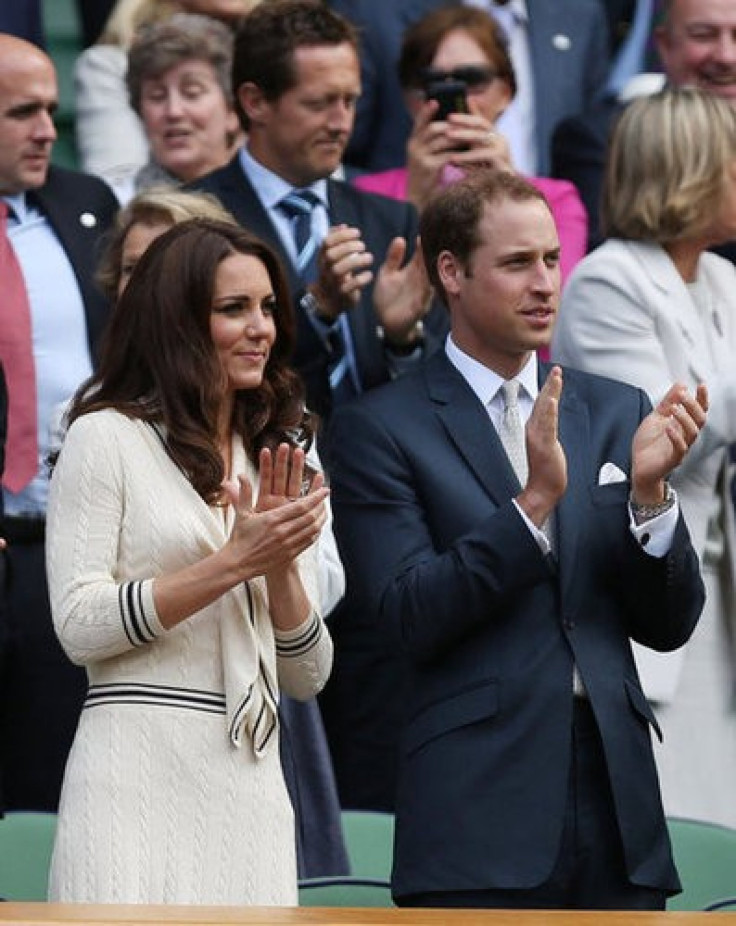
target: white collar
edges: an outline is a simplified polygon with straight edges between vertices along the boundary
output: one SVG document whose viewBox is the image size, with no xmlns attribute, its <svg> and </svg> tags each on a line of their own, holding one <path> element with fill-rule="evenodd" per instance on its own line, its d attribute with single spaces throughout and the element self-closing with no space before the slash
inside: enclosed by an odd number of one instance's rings
<svg viewBox="0 0 736 926">
<path fill-rule="evenodd" d="M 274 209 L 288 193 L 290 193 L 295 187 L 253 157 L 246 144 L 241 147 L 239 154 L 240 166 L 256 190 L 261 201 L 267 209 Z M 328 207 L 327 186 L 327 179 L 321 179 L 304 188 L 313 191 L 324 206 Z"/>
<path fill-rule="evenodd" d="M 485 407 L 493 400 L 505 380 L 497 373 L 460 349 L 453 340 L 451 335 L 448 335 L 445 347 L 448 358 L 460 373 Z M 533 403 L 538 395 L 538 361 L 536 353 L 532 353 L 527 363 L 516 377 Z"/>
</svg>

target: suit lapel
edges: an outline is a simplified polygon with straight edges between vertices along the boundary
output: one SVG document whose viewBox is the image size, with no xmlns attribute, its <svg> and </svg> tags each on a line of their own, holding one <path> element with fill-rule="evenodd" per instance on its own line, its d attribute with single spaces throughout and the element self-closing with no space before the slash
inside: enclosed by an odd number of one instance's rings
<svg viewBox="0 0 736 926">
<path fill-rule="evenodd" d="M 551 138 L 551 120 L 559 118 L 559 101 L 562 96 L 560 82 L 560 69 L 556 59 L 560 53 L 555 51 L 551 44 L 551 37 L 565 28 L 564 4 L 550 4 L 544 0 L 538 3 L 533 0 L 526 0 L 529 20 L 528 36 L 530 59 L 533 63 L 532 70 L 535 77 L 539 74 L 545 74 L 543 86 L 539 86 L 539 81 L 532 79 L 532 88 L 537 126 L 536 134 L 538 138 Z M 542 162 L 539 166 L 541 172 L 545 165 Z M 549 104 L 550 100 L 555 101 L 551 108 Z"/>
<path fill-rule="evenodd" d="M 425 378 L 430 399 L 433 403 L 439 420 L 462 458 L 494 503 L 500 507 L 520 492 L 518 482 L 495 429 L 482 405 L 461 375 L 448 360 L 444 351 L 440 350 L 425 363 Z M 555 551 L 565 592 L 569 597 L 574 590 L 574 578 L 579 542 L 580 510 L 589 504 L 587 496 L 590 486 L 591 449 L 590 444 L 590 425 L 587 407 L 578 394 L 574 384 L 565 383 L 559 413 L 559 437 L 566 453 L 568 476 L 568 487 L 555 512 Z M 540 386 L 545 380 L 550 368 L 549 364 L 539 363 Z"/>
<path fill-rule="evenodd" d="M 688 363 L 694 380 L 699 381 L 709 378 L 712 363 L 708 346 L 703 340 L 700 315 L 687 286 L 670 258 L 660 245 L 640 242 L 627 242 L 627 246 L 636 259 L 637 264 L 655 287 L 663 294 L 666 300 L 666 311 L 678 328 L 683 341 L 687 345 Z M 710 325 L 710 318 L 704 322 Z"/>
<path fill-rule="evenodd" d="M 519 492 L 518 482 L 494 427 L 481 403 L 463 378 L 446 357 L 444 350 L 440 350 L 427 362 L 425 374 L 429 396 L 434 405 L 438 417 L 457 450 L 484 489 L 499 507 Z"/>
</svg>

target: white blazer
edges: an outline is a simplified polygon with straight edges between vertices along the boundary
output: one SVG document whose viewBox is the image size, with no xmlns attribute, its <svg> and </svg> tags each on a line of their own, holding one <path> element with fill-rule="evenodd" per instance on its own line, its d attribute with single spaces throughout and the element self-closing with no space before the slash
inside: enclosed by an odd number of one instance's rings
<svg viewBox="0 0 736 926">
<path fill-rule="evenodd" d="M 736 629 L 736 530 L 729 486 L 733 474 L 727 446 L 736 441 L 736 267 L 727 260 L 707 252 L 700 257 L 697 280 L 707 298 L 705 307 L 698 305 L 665 250 L 655 243 L 610 239 L 578 263 L 564 290 L 550 355 L 557 362 L 635 384 L 646 391 L 655 405 L 673 382 L 682 382 L 692 389 L 704 381 L 709 391 L 710 406 L 706 426 L 681 466 L 671 475 L 696 552 L 702 558 L 710 513 L 723 506 L 728 574 L 726 601 L 729 617 Z M 637 647 L 637 660 L 646 694 L 653 700 L 670 701 L 674 693 L 685 653 L 660 654 Z"/>
</svg>

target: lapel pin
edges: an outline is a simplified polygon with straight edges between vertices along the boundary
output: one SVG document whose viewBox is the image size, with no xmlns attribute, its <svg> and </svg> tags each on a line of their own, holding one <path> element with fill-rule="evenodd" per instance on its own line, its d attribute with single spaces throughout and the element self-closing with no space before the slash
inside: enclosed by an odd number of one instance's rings
<svg viewBox="0 0 736 926">
<path fill-rule="evenodd" d="M 89 212 L 83 212 L 79 217 L 80 224 L 86 228 L 92 228 L 96 227 L 97 223 L 97 219 L 95 215 Z"/>
<path fill-rule="evenodd" d="M 568 35 L 557 33 L 552 38 L 552 43 L 554 48 L 560 51 L 568 51 L 571 47 L 572 43 L 570 38 Z"/>
</svg>

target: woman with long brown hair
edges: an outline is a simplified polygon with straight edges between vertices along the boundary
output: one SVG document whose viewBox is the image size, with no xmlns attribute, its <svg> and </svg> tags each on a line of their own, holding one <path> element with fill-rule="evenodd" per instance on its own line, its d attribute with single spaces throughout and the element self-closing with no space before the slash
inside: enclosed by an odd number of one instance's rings
<svg viewBox="0 0 736 926">
<path fill-rule="evenodd" d="M 48 566 L 54 623 L 68 655 L 88 668 L 90 687 L 66 771 L 51 878 L 51 896 L 62 901 L 239 904 L 291 904 L 297 899 L 293 816 L 279 763 L 277 707 L 280 689 L 297 698 L 311 698 L 325 682 L 331 665 L 331 642 L 320 617 L 315 542 L 324 523 L 327 489 L 304 461 L 312 430 L 298 379 L 288 365 L 295 330 L 281 265 L 267 246 L 237 226 L 213 220 L 195 220 L 177 225 L 153 242 L 142 256 L 114 310 L 99 370 L 74 399 L 66 437 L 53 474 L 48 525 Z"/>
</svg>

